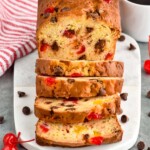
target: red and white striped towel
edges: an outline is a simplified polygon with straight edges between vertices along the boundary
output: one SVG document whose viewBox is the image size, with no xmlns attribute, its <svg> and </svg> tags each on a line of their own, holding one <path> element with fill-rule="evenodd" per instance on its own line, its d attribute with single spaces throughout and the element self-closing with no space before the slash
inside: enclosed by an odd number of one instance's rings
<svg viewBox="0 0 150 150">
<path fill-rule="evenodd" d="M 13 63 L 17 58 L 20 58 L 28 54 L 36 48 L 35 32 L 36 30 L 37 10 L 37 1 L 39 0 L 0 0 L 0 76 L 2 76 L 5 72 Z"/>
</svg>

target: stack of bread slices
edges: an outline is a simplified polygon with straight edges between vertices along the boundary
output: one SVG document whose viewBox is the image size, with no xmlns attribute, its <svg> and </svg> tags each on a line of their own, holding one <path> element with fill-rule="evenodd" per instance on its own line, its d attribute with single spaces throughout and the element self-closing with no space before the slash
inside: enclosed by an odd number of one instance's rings
<svg viewBox="0 0 150 150">
<path fill-rule="evenodd" d="M 36 80 L 36 90 L 37 96 L 34 107 L 35 107 L 35 114 L 39 119 L 36 125 L 36 142 L 41 145 L 55 145 L 71 147 L 75 147 L 91 145 L 99 145 L 121 141 L 123 132 L 117 118 L 117 114 L 120 110 L 120 98 L 119 93 L 122 91 L 124 66 L 123 62 L 115 61 L 113 59 L 115 52 L 117 39 L 120 37 L 120 27 L 119 4 L 119 0 L 84 0 L 39 0 L 38 9 L 37 39 L 39 58 L 36 62 L 36 71 L 37 75 Z"/>
</svg>

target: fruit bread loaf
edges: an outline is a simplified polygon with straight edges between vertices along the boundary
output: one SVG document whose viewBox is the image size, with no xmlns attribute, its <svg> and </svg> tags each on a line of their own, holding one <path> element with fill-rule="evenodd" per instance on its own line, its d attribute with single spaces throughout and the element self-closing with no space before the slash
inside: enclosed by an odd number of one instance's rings
<svg viewBox="0 0 150 150">
<path fill-rule="evenodd" d="M 36 73 L 41 75 L 58 76 L 68 76 L 72 77 L 75 76 L 92 77 L 96 76 L 97 77 L 122 77 L 123 75 L 124 70 L 124 66 L 123 62 L 115 61 L 93 61 L 77 60 L 72 61 L 66 60 L 48 59 L 37 59 L 36 62 Z"/>
<path fill-rule="evenodd" d="M 114 115 L 118 112 L 120 111 L 120 97 L 117 93 L 116 95 L 110 96 L 99 97 L 89 98 L 67 100 L 65 99 L 60 99 L 40 98 L 36 98 L 36 100 L 34 106 L 35 115 L 40 119 L 47 121 L 45 122 L 61 123 L 65 124 L 70 123 L 77 123 L 86 122 L 91 120 L 95 120 L 107 117 L 110 115 Z"/>
<path fill-rule="evenodd" d="M 114 56 L 116 46 L 116 42 L 121 33 L 120 25 L 119 4 L 119 0 L 111 0 L 110 2 L 107 0 L 39 0 L 38 9 L 37 35 L 37 38 L 39 57 L 42 58 L 65 59 L 72 60 L 84 59 L 87 60 L 112 60 Z"/>
<path fill-rule="evenodd" d="M 62 97 L 68 98 L 71 97 L 79 97 L 77 98 L 85 97 L 85 98 L 89 97 L 100 96 L 111 95 L 115 94 L 119 92 L 120 93 L 122 89 L 123 81 L 123 79 L 122 78 L 118 78 L 98 77 L 80 77 L 76 78 L 62 77 L 53 77 L 43 76 L 37 75 L 36 80 L 36 92 L 38 97 L 57 97 L 55 98 Z"/>
<path fill-rule="evenodd" d="M 73 124 L 65 124 L 67 125 L 56 123 L 49 123 L 42 120 L 39 120 L 36 126 L 36 142 L 40 145 L 57 145 L 71 147 L 77 147 L 91 145 L 98 145 L 117 142 L 121 141 L 123 132 L 120 126 L 116 117 L 117 116 L 108 116 L 110 117 L 104 119 L 91 121 L 83 123 Z"/>
</svg>

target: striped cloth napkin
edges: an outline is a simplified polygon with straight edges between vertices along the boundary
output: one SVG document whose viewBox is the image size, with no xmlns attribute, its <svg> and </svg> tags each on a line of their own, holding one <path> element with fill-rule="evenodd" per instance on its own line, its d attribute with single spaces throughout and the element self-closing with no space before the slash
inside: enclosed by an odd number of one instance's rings
<svg viewBox="0 0 150 150">
<path fill-rule="evenodd" d="M 2 76 L 6 71 L 13 63 L 17 58 L 20 58 L 28 54 L 32 51 L 35 50 L 36 46 L 35 34 L 36 30 L 37 10 L 37 1 L 39 0 L 0 0 L 0 76 Z"/>
</svg>

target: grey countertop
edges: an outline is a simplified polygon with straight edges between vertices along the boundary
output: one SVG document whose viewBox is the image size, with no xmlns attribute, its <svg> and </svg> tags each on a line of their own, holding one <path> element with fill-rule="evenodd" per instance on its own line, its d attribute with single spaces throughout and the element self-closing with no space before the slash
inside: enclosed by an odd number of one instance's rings
<svg viewBox="0 0 150 150">
<path fill-rule="evenodd" d="M 3 124 L 0 124 L 0 149 L 2 148 L 3 144 L 2 140 L 4 135 L 9 132 L 11 132 L 15 133 L 14 121 L 13 112 L 13 67 L 15 66 L 13 66 L 1 77 L 0 78 L 0 116 L 4 116 L 5 119 Z M 140 141 L 144 141 L 146 145 L 145 148 L 145 150 L 147 150 L 148 147 L 150 147 L 150 117 L 147 116 L 148 112 L 150 112 L 150 99 L 146 98 L 146 94 L 150 89 L 150 75 L 145 74 L 145 73 L 141 67 L 142 77 L 142 85 L 141 98 L 142 104 L 141 106 L 142 108 L 140 130 L 139 136 L 137 142 Z M 146 43 L 139 43 L 139 44 L 141 51 L 141 60 L 142 66 L 145 59 L 148 59 L 148 54 L 147 47 L 148 47 Z M 135 145 L 131 150 L 135 150 L 137 149 L 136 144 Z M 23 149 L 19 147 L 19 150 L 23 150 Z"/>
</svg>

